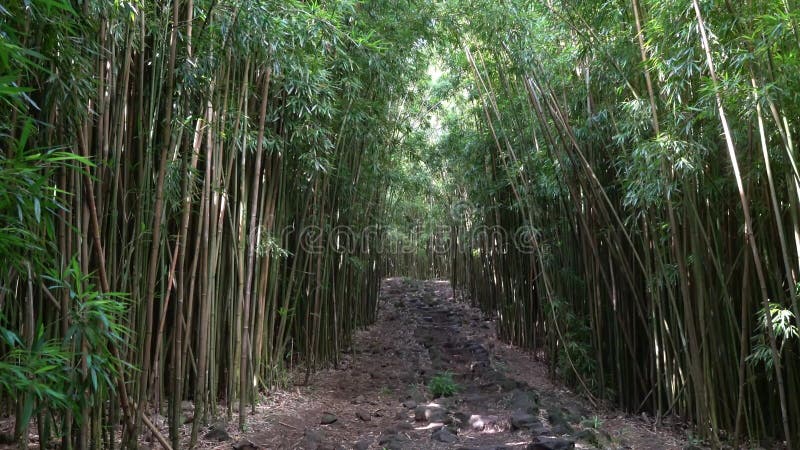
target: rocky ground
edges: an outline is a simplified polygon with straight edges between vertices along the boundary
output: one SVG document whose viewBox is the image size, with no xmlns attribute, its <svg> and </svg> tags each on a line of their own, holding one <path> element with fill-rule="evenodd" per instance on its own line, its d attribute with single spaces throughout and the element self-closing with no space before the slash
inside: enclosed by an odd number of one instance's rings
<svg viewBox="0 0 800 450">
<path fill-rule="evenodd" d="M 261 402 L 248 420 L 249 428 L 246 433 L 236 433 L 234 424 L 217 423 L 203 433 L 202 447 L 218 449 L 558 449 L 582 448 L 681 449 L 689 445 L 676 428 L 655 430 L 651 419 L 606 409 L 588 408 L 586 401 L 548 380 L 545 366 L 528 353 L 501 343 L 494 338 L 493 322 L 484 319 L 479 311 L 454 300 L 451 286 L 446 281 L 418 281 L 395 278 L 384 281 L 377 323 L 356 335 L 352 348 L 336 368 L 315 373 L 307 385 L 272 393 Z M 438 398 L 432 390 L 447 390 L 455 388 L 454 395 Z"/>
</svg>

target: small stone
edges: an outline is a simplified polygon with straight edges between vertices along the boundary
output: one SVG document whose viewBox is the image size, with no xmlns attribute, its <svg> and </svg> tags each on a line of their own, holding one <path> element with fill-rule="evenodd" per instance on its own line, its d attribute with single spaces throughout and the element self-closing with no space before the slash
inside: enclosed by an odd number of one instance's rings
<svg viewBox="0 0 800 450">
<path fill-rule="evenodd" d="M 337 421 L 338 420 L 337 416 L 331 413 L 327 412 L 322 414 L 322 416 L 320 420 L 320 424 L 327 425 L 331 424 Z"/>
<path fill-rule="evenodd" d="M 555 438 L 539 437 L 537 442 L 528 445 L 527 450 L 570 450 L 575 449 L 575 445 L 573 441 Z"/>
<path fill-rule="evenodd" d="M 250 441 L 246 439 L 242 439 L 233 444 L 232 447 L 235 450 L 260 450 L 261 448 Z"/>
<path fill-rule="evenodd" d="M 356 417 L 365 422 L 371 421 L 371 415 L 366 411 L 362 409 L 358 409 L 355 413 Z"/>
<path fill-rule="evenodd" d="M 433 432 L 430 439 L 445 443 L 454 443 L 458 441 L 458 437 L 446 427 L 441 427 Z"/>
<path fill-rule="evenodd" d="M 379 437 L 379 445 L 383 448 L 390 450 L 401 450 L 407 447 L 408 439 L 404 436 L 396 434 L 393 430 L 388 430 Z"/>
<path fill-rule="evenodd" d="M 551 424 L 556 425 L 564 424 L 568 424 L 568 421 L 563 412 L 558 409 L 554 408 L 549 411 L 548 418 Z"/>
<path fill-rule="evenodd" d="M 226 429 L 227 427 L 223 422 L 213 424 L 209 429 L 209 432 L 204 435 L 205 439 L 221 442 L 230 440 L 231 438 Z"/>
</svg>

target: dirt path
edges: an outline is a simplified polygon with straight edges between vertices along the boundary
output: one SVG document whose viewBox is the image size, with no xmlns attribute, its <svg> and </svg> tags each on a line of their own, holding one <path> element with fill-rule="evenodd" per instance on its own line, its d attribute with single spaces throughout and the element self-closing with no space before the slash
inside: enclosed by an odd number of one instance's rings
<svg viewBox="0 0 800 450">
<path fill-rule="evenodd" d="M 233 433 L 229 427 L 232 441 L 220 442 L 204 439 L 205 448 L 235 448 L 295 449 L 526 449 L 607 448 L 664 449 L 686 447 L 676 432 L 653 432 L 651 421 L 611 411 L 591 411 L 584 400 L 547 380 L 545 367 L 526 353 L 498 342 L 494 337 L 493 324 L 483 318 L 479 311 L 454 300 L 450 285 L 443 281 L 415 281 L 396 278 L 384 281 L 378 322 L 356 335 L 353 347 L 338 368 L 315 373 L 309 385 L 269 395 L 248 419 L 251 429 L 245 434 Z M 430 379 L 450 373 L 459 390 L 453 396 L 434 399 L 429 388 Z"/>
</svg>

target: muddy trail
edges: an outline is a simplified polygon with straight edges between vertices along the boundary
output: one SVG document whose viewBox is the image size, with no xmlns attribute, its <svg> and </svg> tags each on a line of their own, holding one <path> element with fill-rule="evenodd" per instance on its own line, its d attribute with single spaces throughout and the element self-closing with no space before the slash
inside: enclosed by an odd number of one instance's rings
<svg viewBox="0 0 800 450">
<path fill-rule="evenodd" d="M 626 415 L 618 411 L 594 408 L 585 400 L 549 380 L 545 366 L 528 353 L 501 343 L 494 336 L 494 325 L 477 310 L 454 300 L 450 284 L 444 281 L 418 281 L 395 278 L 384 281 L 377 323 L 356 334 L 352 347 L 336 368 L 314 373 L 308 384 L 273 393 L 262 400 L 248 419 L 249 429 L 244 433 L 235 433 L 233 424 L 217 423 L 204 431 L 202 442 L 203 448 L 280 449 L 534 449 L 613 448 L 652 449 L 685 448 L 686 444 L 677 428 L 654 430 L 651 418 Z M 456 390 L 451 396 L 436 396 L 436 391 Z M 302 381 L 303 374 L 298 371 L 297 382 Z"/>
</svg>

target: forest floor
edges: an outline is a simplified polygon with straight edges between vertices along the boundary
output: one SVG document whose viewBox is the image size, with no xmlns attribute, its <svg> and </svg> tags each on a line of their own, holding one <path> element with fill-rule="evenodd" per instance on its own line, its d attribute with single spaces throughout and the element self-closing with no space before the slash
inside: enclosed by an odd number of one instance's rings
<svg viewBox="0 0 800 450">
<path fill-rule="evenodd" d="M 271 393 L 260 402 L 248 420 L 248 432 L 235 432 L 235 421 L 227 425 L 219 423 L 203 431 L 200 447 L 206 449 L 474 449 L 553 449 L 579 448 L 664 449 L 700 448 L 690 445 L 683 430 L 678 426 L 655 428 L 653 418 L 629 415 L 609 408 L 591 408 L 589 402 L 549 379 L 546 366 L 529 353 L 500 342 L 495 338 L 494 324 L 465 302 L 455 301 L 450 284 L 445 281 L 416 281 L 393 277 L 383 283 L 377 322 L 354 336 L 353 346 L 341 360 L 337 368 L 315 372 L 307 385 Z M 429 389 L 430 379 L 449 373 L 458 388 L 453 396 L 434 399 Z M 295 381 L 302 382 L 306 373 L 298 370 Z"/>
</svg>

